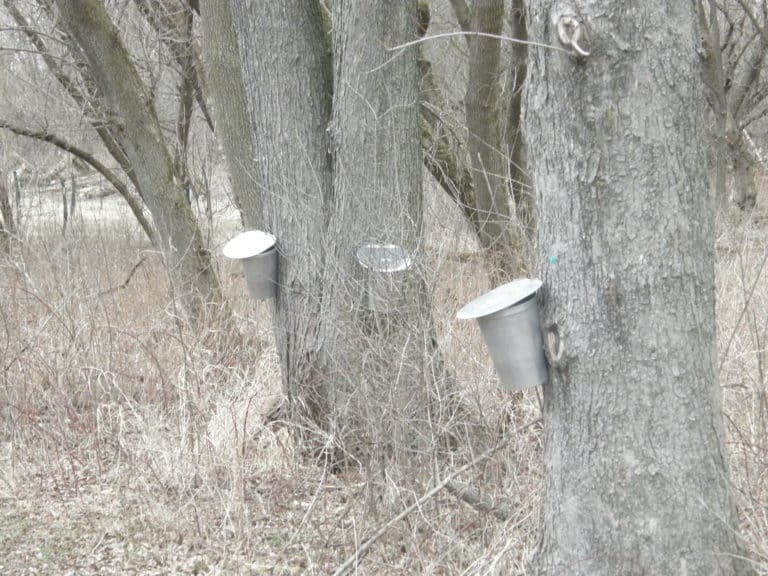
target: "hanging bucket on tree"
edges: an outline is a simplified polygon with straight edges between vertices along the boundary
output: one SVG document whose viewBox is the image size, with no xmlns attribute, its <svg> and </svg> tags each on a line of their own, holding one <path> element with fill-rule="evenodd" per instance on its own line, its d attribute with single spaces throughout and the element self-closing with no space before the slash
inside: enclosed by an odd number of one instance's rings
<svg viewBox="0 0 768 576">
<path fill-rule="evenodd" d="M 527 279 L 520 279 L 496 288 L 465 305 L 457 314 L 457 318 L 464 320 L 471 319 L 477 320 L 497 372 L 504 388 L 509 391 L 517 391 L 541 385 L 547 380 L 547 367 L 540 326 L 536 294 L 542 284 L 541 280 Z"/>
<path fill-rule="evenodd" d="M 276 240 L 274 235 L 261 231 L 246 231 L 232 238 L 223 248 L 223 254 L 230 259 L 241 260 L 249 292 L 254 299 L 263 300 L 275 297 L 277 292 L 278 253 L 275 246 Z"/>
<path fill-rule="evenodd" d="M 357 249 L 356 258 L 363 271 L 364 293 L 364 307 L 370 311 L 386 313 L 402 306 L 404 297 L 405 277 L 412 263 L 409 254 L 403 247 L 392 244 L 365 244 Z"/>
</svg>

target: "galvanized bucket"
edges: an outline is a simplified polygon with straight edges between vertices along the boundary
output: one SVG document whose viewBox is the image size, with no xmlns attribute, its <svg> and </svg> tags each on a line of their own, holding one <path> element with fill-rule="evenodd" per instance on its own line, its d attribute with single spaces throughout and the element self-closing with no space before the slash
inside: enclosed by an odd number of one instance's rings
<svg viewBox="0 0 768 576">
<path fill-rule="evenodd" d="M 509 391 L 517 391 L 541 385 L 547 380 L 548 374 L 538 313 L 536 293 L 542 284 L 540 280 L 522 279 L 501 286 L 472 301 L 461 309 L 456 316 L 460 319 L 477 319 L 496 370 L 505 389 Z"/>
<path fill-rule="evenodd" d="M 274 235 L 261 231 L 248 231 L 240 234 L 229 241 L 223 248 L 223 252 L 226 257 L 238 260 L 242 262 L 247 285 L 249 292 L 254 299 L 259 300 L 269 299 L 275 297 L 277 292 L 278 254 L 275 245 L 276 240 Z"/>
<path fill-rule="evenodd" d="M 365 244 L 357 249 L 356 258 L 363 271 L 364 293 L 363 306 L 370 311 L 386 313 L 401 306 L 404 296 L 405 276 L 412 263 L 409 254 L 403 247 L 392 244 Z"/>
</svg>

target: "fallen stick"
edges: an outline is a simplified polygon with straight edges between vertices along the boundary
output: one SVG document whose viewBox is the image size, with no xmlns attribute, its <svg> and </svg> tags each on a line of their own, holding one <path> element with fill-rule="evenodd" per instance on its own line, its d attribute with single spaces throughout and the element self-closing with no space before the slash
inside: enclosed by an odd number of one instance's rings
<svg viewBox="0 0 768 576">
<path fill-rule="evenodd" d="M 128 274 L 126 278 L 122 284 L 115 286 L 100 292 L 98 294 L 99 297 L 104 296 L 113 292 L 123 289 L 127 288 L 133 276 L 142 263 L 143 264 L 147 257 L 144 254 L 134 265 Z"/>
<path fill-rule="evenodd" d="M 373 545 L 390 527 L 404 518 L 414 510 L 420 507 L 447 486 L 458 476 L 490 457 L 508 444 L 515 435 L 542 421 L 540 417 L 516 429 L 497 445 L 487 450 L 468 463 L 453 472 L 425 494 L 418 500 L 381 526 L 334 572 L 333 576 L 343 576 L 358 565 L 360 561 Z"/>
</svg>

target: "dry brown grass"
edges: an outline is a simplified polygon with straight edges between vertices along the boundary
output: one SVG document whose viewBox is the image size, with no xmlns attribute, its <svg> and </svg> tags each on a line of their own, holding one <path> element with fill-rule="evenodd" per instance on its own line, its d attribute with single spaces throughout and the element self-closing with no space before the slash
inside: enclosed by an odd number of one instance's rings
<svg viewBox="0 0 768 576">
<path fill-rule="evenodd" d="M 301 458 L 287 429 L 265 425 L 263 417 L 280 391 L 268 306 L 250 302 L 237 269 L 221 261 L 221 275 L 245 339 L 263 345 L 215 351 L 174 316 L 160 261 L 126 217 L 101 224 L 84 217 L 63 239 L 53 216 L 37 223 L 26 221 L 26 235 L 0 269 L 0 574 L 329 574 L 390 516 L 369 513 L 364 475 L 351 470 L 335 476 L 320 463 Z M 540 431 L 534 427 L 512 438 L 509 445 L 459 480 L 481 490 L 482 496 L 513 511 L 507 523 L 474 511 L 444 491 L 392 527 L 359 566 L 358 574 L 521 574 L 536 538 L 542 484 Z M 742 311 L 745 287 L 761 274 L 747 314 L 737 327 L 722 368 L 734 484 L 739 494 L 744 534 L 754 558 L 768 572 L 768 440 L 766 436 L 765 347 L 768 340 L 768 283 L 759 267 L 767 235 L 763 223 L 731 225 L 718 241 L 719 321 L 722 351 Z M 450 218 L 448 208 L 437 206 L 430 213 L 434 301 L 439 334 L 450 367 L 458 377 L 469 433 L 448 460 L 435 461 L 427 474 L 432 485 L 516 427 L 537 417 L 539 408 L 535 390 L 514 403 L 499 388 L 476 326 L 455 321 L 455 310 L 488 287 L 480 262 L 473 258 L 461 224 Z M 220 243 L 237 225 L 226 217 L 212 235 Z M 402 505 L 413 503 L 421 494 L 401 492 Z M 141 257 L 143 261 L 126 287 L 119 288 Z"/>
</svg>

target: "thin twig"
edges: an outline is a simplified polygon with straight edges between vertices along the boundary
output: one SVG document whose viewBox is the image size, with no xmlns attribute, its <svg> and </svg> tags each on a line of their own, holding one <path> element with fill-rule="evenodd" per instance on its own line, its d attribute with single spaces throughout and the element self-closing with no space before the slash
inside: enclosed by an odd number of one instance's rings
<svg viewBox="0 0 768 576">
<path fill-rule="evenodd" d="M 511 516 L 511 511 L 505 506 L 498 505 L 484 498 L 474 489 L 470 486 L 461 482 L 451 481 L 446 486 L 446 490 L 460 500 L 482 514 L 491 515 L 501 522 L 506 522 Z"/>
<path fill-rule="evenodd" d="M 128 274 L 126 278 L 122 284 L 112 287 L 103 291 L 99 292 L 98 296 L 103 296 L 118 290 L 127 288 L 134 274 L 141 264 L 143 264 L 147 257 L 148 256 L 144 255 L 134 265 Z"/>
<path fill-rule="evenodd" d="M 427 36 L 388 49 L 388 51 L 396 51 L 431 40 L 457 36 L 475 36 L 484 37 L 507 41 L 513 43 L 543 48 L 547 48 L 567 53 L 568 51 L 561 47 L 532 41 L 528 41 L 500 35 L 474 31 L 464 32 L 466 31 L 458 31 L 454 32 L 444 33 Z"/>
<path fill-rule="evenodd" d="M 421 507 L 449 484 L 458 476 L 490 457 L 504 447 L 519 433 L 542 421 L 540 417 L 516 429 L 498 444 L 482 453 L 470 462 L 457 469 L 410 506 L 378 528 L 335 572 L 333 576 L 342 576 L 357 566 L 364 555 L 366 555 L 375 542 L 392 526 L 407 516 L 416 509 Z"/>
</svg>

